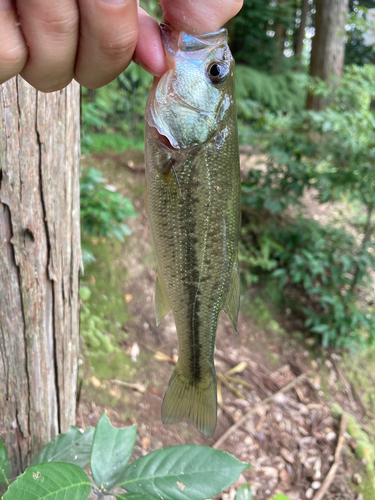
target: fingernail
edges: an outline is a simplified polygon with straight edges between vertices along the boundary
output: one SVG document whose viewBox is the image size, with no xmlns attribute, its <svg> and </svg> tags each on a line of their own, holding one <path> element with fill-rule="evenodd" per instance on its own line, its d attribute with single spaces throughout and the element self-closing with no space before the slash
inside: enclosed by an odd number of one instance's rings
<svg viewBox="0 0 375 500">
<path fill-rule="evenodd" d="M 0 0 L 0 10 L 7 10 L 11 8 L 13 4 L 12 1 L 13 0 Z"/>
</svg>

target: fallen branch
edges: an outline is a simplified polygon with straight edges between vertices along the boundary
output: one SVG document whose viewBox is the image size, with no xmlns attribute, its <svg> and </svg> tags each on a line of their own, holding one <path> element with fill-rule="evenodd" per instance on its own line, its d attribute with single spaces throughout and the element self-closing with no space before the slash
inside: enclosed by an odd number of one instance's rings
<svg viewBox="0 0 375 500">
<path fill-rule="evenodd" d="M 248 412 L 237 422 L 226 431 L 217 441 L 212 447 L 218 449 L 227 439 L 234 431 L 240 427 L 255 413 L 262 407 L 274 400 L 280 395 L 288 391 L 293 388 L 299 383 L 303 380 L 307 378 L 307 374 L 302 374 L 296 378 L 277 392 L 271 396 L 263 400 L 255 406 Z"/>
<path fill-rule="evenodd" d="M 131 389 L 136 390 L 141 393 L 145 393 L 146 391 L 146 387 L 143 385 L 139 383 L 130 383 L 118 380 L 110 380 L 110 383 L 123 387 Z"/>
<path fill-rule="evenodd" d="M 342 448 L 344 443 L 345 437 L 345 433 L 347 425 L 347 418 L 344 412 L 341 417 L 340 429 L 338 442 L 335 453 L 334 462 L 324 481 L 323 482 L 321 487 L 312 500 L 322 500 L 324 496 L 328 490 L 335 476 L 340 463 Z"/>
</svg>

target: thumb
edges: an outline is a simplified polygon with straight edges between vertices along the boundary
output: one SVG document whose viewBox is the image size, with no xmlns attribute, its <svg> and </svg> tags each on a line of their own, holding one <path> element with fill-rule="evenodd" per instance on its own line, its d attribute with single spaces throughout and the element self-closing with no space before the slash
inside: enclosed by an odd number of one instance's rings
<svg viewBox="0 0 375 500">
<path fill-rule="evenodd" d="M 159 0 L 164 12 L 163 20 L 167 23 L 174 29 L 178 31 L 185 31 L 192 34 L 202 34 L 216 31 L 220 28 L 240 11 L 244 0 Z"/>
</svg>

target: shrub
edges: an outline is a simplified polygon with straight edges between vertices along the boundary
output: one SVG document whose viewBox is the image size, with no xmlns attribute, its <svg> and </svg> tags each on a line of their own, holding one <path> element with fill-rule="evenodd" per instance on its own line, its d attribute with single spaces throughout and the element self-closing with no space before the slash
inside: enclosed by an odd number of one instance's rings
<svg viewBox="0 0 375 500">
<path fill-rule="evenodd" d="M 106 181 L 101 172 L 94 168 L 89 168 L 81 178 L 81 223 L 83 232 L 92 236 L 111 238 L 115 238 L 122 242 L 124 241 L 124 237 L 132 233 L 124 221 L 129 217 L 134 217 L 135 213 L 133 205 L 131 200 L 123 197 L 120 193 L 117 192 L 115 187 L 106 185 Z"/>
<path fill-rule="evenodd" d="M 111 150 L 119 152 L 129 149 L 140 149 L 144 141 L 144 107 L 152 82 L 152 76 L 133 62 L 121 75 L 108 85 L 96 90 L 82 89 L 82 138 L 81 145 L 83 154 Z"/>
<path fill-rule="evenodd" d="M 264 113 L 257 126 L 258 142 L 268 153 L 267 168 L 253 169 L 243 186 L 245 217 L 249 222 L 244 232 L 242 249 L 243 267 L 250 266 L 250 278 L 257 274 L 266 272 L 276 278 L 285 291 L 292 285 L 298 289 L 301 299 L 293 302 L 293 308 L 304 314 L 306 327 L 313 332 L 321 334 L 323 345 L 351 345 L 375 340 L 375 321 L 370 307 L 359 303 L 360 292 L 368 283 L 368 271 L 375 271 L 373 217 L 375 205 L 375 116 L 371 107 L 375 94 L 374 83 L 375 67 L 347 68 L 340 87 L 331 93 L 320 83 L 316 88 L 316 92 L 324 92 L 330 105 L 321 112 L 304 111 L 282 115 Z M 290 216 L 290 206 L 302 206 L 302 197 L 308 189 L 320 203 L 343 200 L 357 208 L 357 214 L 353 217 L 353 210 L 348 208 L 344 224 L 324 226 L 315 221 L 302 218 L 293 221 Z"/>
<path fill-rule="evenodd" d="M 3 500 L 17 500 L 25 498 L 64 500 L 69 497 L 78 500 L 86 500 L 91 491 L 98 499 L 112 493 L 117 500 L 146 499 L 150 500 L 163 498 L 203 500 L 221 492 L 225 488 L 229 487 L 250 464 L 241 462 L 228 453 L 205 446 L 188 445 L 176 446 L 155 451 L 128 464 L 136 439 L 137 425 L 121 429 L 113 427 L 103 411 L 95 430 L 91 426 L 84 432 L 72 426 L 66 434 L 60 435 L 50 442 L 34 460 L 31 466 L 9 486 L 9 467 L 7 452 L 0 440 L 0 484 L 8 485 L 8 491 L 3 495 Z M 94 484 L 82 469 L 89 464 Z M 118 493 L 119 488 L 125 492 Z"/>
</svg>

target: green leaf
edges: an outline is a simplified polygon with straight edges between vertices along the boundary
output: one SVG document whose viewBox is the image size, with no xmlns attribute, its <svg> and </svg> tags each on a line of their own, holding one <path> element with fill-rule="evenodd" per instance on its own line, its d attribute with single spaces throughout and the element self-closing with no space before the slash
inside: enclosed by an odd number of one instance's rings
<svg viewBox="0 0 375 500">
<path fill-rule="evenodd" d="M 86 500 L 91 490 L 92 484 L 83 470 L 75 465 L 64 463 L 45 463 L 33 466 L 26 469 L 25 473 L 18 477 L 17 480 L 10 485 L 8 491 L 3 495 L 3 500 L 80 500 Z"/>
<path fill-rule="evenodd" d="M 290 500 L 290 498 L 282 494 L 278 494 L 272 499 L 269 500 Z"/>
<path fill-rule="evenodd" d="M 109 420 L 104 411 L 100 418 L 95 431 L 91 457 L 91 469 L 94 480 L 98 487 L 107 490 L 119 483 L 123 475 L 132 452 L 136 439 L 137 429 L 136 425 L 126 428 L 116 428 L 111 425 Z"/>
<path fill-rule="evenodd" d="M 153 452 L 133 462 L 126 470 L 120 485 L 129 492 L 149 495 L 155 498 L 167 500 L 203 500 L 221 492 L 237 480 L 242 471 L 248 468 L 249 464 L 241 462 L 228 453 L 203 446 L 185 445 L 167 448 Z"/>
<path fill-rule="evenodd" d="M 91 290 L 86 286 L 81 286 L 79 290 L 79 294 L 81 299 L 84 301 L 86 301 L 90 299 L 91 295 Z"/>
<path fill-rule="evenodd" d="M 249 485 L 247 484 L 245 484 L 237 490 L 235 498 L 235 500 L 252 500 L 253 496 Z"/>
<path fill-rule="evenodd" d="M 95 429 L 90 426 L 84 433 L 72 425 L 66 434 L 60 434 L 48 444 L 34 460 L 32 465 L 49 462 L 64 462 L 74 464 L 84 468 L 90 461 L 91 448 Z"/>
<path fill-rule="evenodd" d="M 8 485 L 9 483 L 9 462 L 7 453 L 5 447 L 3 443 L 0 438 L 0 485 Z"/>
<path fill-rule="evenodd" d="M 141 494 L 123 493 L 125 494 L 115 495 L 116 500 L 154 500 L 154 497 L 152 497 L 145 495 Z"/>
</svg>

